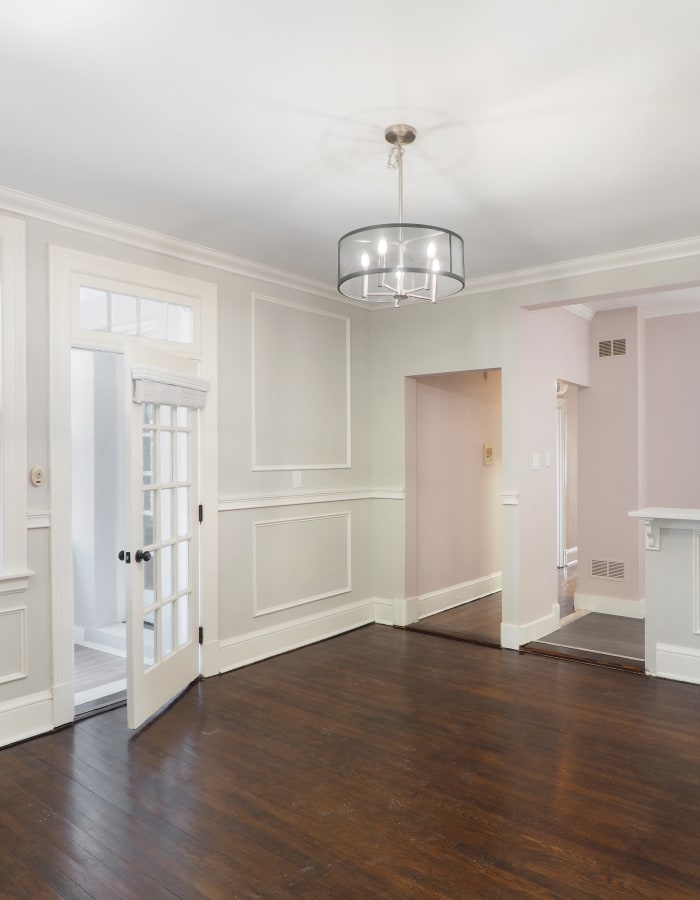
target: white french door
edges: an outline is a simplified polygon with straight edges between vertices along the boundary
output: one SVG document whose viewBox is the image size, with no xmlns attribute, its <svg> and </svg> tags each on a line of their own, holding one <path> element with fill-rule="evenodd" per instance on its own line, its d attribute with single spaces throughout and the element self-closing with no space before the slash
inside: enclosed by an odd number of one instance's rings
<svg viewBox="0 0 700 900">
<path fill-rule="evenodd" d="M 206 397 L 206 383 L 197 378 L 197 361 L 129 342 L 125 348 L 125 379 L 126 425 L 129 448 L 126 464 L 127 508 L 127 545 L 119 554 L 126 566 L 127 652 L 127 716 L 129 728 L 136 728 L 196 679 L 199 673 L 199 478 L 198 473 L 199 411 Z"/>
</svg>

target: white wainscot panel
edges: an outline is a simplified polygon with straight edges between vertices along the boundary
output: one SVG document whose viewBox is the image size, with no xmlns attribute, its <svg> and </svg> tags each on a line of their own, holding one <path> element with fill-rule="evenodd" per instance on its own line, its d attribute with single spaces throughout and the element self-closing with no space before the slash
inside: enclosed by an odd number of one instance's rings
<svg viewBox="0 0 700 900">
<path fill-rule="evenodd" d="M 254 581 L 254 615 L 258 616 L 346 593 L 351 592 L 351 513 L 301 517 L 253 523 Z"/>
<path fill-rule="evenodd" d="M 27 677 L 27 644 L 26 607 L 18 607 L 0 611 L 0 684 Z"/>
<path fill-rule="evenodd" d="M 252 374 L 253 443 L 252 460 L 254 470 L 275 470 L 317 468 L 347 468 L 350 464 L 350 321 L 347 317 L 253 295 Z"/>
</svg>

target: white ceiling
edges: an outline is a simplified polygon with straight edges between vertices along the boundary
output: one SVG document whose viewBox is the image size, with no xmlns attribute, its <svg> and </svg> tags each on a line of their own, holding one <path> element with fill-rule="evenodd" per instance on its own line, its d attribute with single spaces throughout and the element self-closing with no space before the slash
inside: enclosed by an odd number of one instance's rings
<svg viewBox="0 0 700 900">
<path fill-rule="evenodd" d="M 247 0 L 0 0 L 0 185 L 330 282 L 335 280 L 337 238 L 348 229 L 396 218 L 396 172 L 386 169 L 385 126 L 404 121 L 418 128 L 418 142 L 406 151 L 405 219 L 450 227 L 465 236 L 468 278 L 700 235 L 700 197 L 697 190 L 700 153 L 700 3 L 696 0 L 396 0 Z"/>
</svg>

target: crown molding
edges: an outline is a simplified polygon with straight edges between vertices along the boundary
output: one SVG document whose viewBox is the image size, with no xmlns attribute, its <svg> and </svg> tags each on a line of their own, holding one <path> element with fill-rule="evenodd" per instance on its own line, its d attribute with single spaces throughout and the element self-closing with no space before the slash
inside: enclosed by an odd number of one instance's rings
<svg viewBox="0 0 700 900">
<path fill-rule="evenodd" d="M 387 304 L 377 304 L 351 300 L 338 294 L 332 284 L 242 258 L 226 252 L 205 247 L 191 242 L 0 186 L 0 208 L 12 213 L 28 216 L 113 240 L 128 245 L 185 261 L 307 293 L 325 299 L 363 309 L 385 308 Z M 700 255 L 700 235 L 680 240 L 562 261 L 556 263 L 468 279 L 466 286 L 453 299 L 617 270 Z"/>
<path fill-rule="evenodd" d="M 563 309 L 587 321 L 591 321 L 595 314 L 595 310 L 584 304 L 575 304 L 563 307 Z"/>
<path fill-rule="evenodd" d="M 576 258 L 550 264 L 479 277 L 468 280 L 464 290 L 454 296 L 462 296 L 486 293 L 589 275 L 618 270 L 632 267 L 676 260 L 700 255 L 700 235 L 684 239 L 660 244 L 650 245 L 586 257 Z"/>
<path fill-rule="evenodd" d="M 700 296 L 697 301 L 693 303 L 683 302 L 675 302 L 667 298 L 662 302 L 642 308 L 642 318 L 647 319 L 695 313 L 700 312 Z"/>
<path fill-rule="evenodd" d="M 321 281 L 235 256 L 229 253 L 209 248 L 181 239 L 150 230 L 0 186 L 0 208 L 12 213 L 27 216 L 113 240 L 131 246 L 207 267 L 252 278 L 263 282 L 297 290 L 336 302 L 366 309 L 366 304 L 353 301 L 338 294 L 333 287 Z"/>
</svg>

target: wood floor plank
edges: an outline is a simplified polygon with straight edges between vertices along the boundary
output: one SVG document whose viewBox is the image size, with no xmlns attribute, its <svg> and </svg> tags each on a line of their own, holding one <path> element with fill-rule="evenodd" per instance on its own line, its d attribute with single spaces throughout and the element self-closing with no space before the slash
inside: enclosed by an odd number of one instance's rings
<svg viewBox="0 0 700 900">
<path fill-rule="evenodd" d="M 193 686 L 163 715 L 134 736 L 128 733 L 122 709 L 0 752 L 0 897 L 413 898 L 679 898 L 700 896 L 700 688 L 445 640 L 381 626 L 371 626 Z"/>
<path fill-rule="evenodd" d="M 595 650 L 602 653 L 644 661 L 645 621 L 640 619 L 596 613 L 589 613 L 540 638 L 538 643 L 549 644 L 566 648 Z"/>
<path fill-rule="evenodd" d="M 502 596 L 500 591 L 491 595 L 470 602 L 438 614 L 427 617 L 419 622 L 407 626 L 408 629 L 433 635 L 449 637 L 468 642 L 477 643 L 493 647 L 501 647 Z"/>
</svg>

